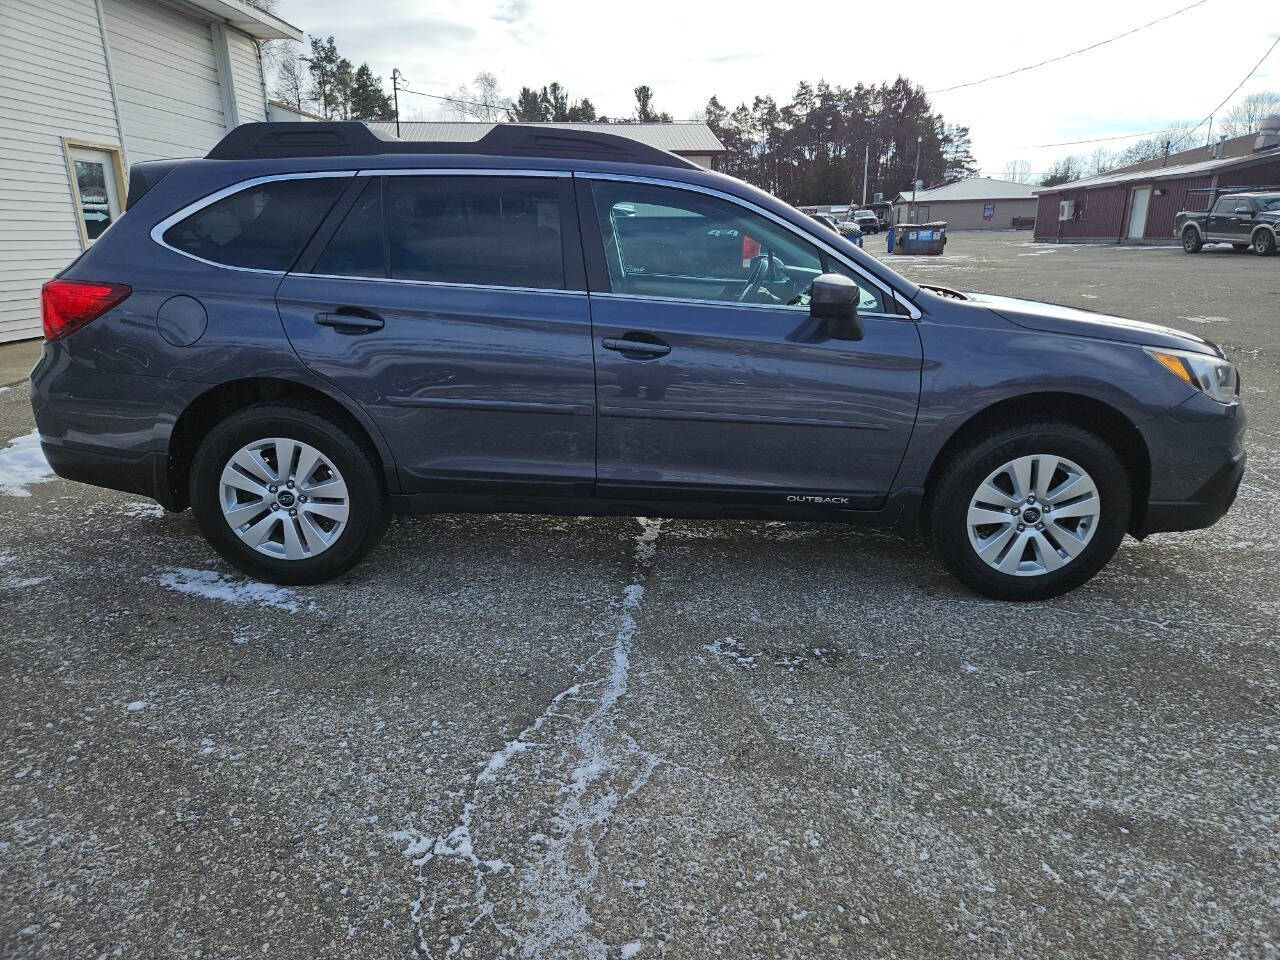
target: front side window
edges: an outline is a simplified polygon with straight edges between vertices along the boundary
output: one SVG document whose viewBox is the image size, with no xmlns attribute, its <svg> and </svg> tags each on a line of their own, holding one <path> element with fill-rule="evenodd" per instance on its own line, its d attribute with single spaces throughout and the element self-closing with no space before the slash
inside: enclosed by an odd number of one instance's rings
<svg viewBox="0 0 1280 960">
<path fill-rule="evenodd" d="M 726 200 L 686 190 L 620 181 L 597 181 L 591 184 L 612 292 L 630 295 L 788 306 L 806 309 L 812 280 L 827 270 L 844 273 L 860 283 L 864 311 L 884 311 L 878 292 L 864 288 L 865 280 L 805 239 L 762 216 Z"/>
<path fill-rule="evenodd" d="M 385 211 L 391 276 L 396 279 L 541 289 L 564 289 L 565 281 L 558 182 L 553 178 L 488 176 L 388 176 Z"/>
<path fill-rule="evenodd" d="M 344 178 L 320 177 L 271 181 L 247 188 L 208 205 L 169 228 L 163 235 L 165 243 L 185 253 L 223 265 L 275 271 L 287 271 L 328 212 L 348 181 Z"/>
<path fill-rule="evenodd" d="M 1231 215 L 1234 211 L 1237 205 L 1242 202 L 1238 198 L 1232 197 L 1224 197 L 1219 199 L 1213 212 L 1216 214 Z"/>
</svg>

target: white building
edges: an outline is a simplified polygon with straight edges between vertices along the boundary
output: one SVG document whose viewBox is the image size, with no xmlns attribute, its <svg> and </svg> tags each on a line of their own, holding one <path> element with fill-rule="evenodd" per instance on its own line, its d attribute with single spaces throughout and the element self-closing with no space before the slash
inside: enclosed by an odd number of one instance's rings
<svg viewBox="0 0 1280 960">
<path fill-rule="evenodd" d="M 1038 186 L 982 177 L 973 177 L 930 189 L 918 191 L 913 195 L 909 189 L 901 193 L 893 200 L 894 222 L 924 223 L 934 221 L 947 221 L 951 230 L 1033 228 L 1039 202 L 1034 193 Z"/>
<path fill-rule="evenodd" d="M 0 342 L 40 336 L 40 285 L 64 267 L 117 217 L 123 208 L 129 162 L 203 155 L 230 129 L 240 123 L 266 119 L 267 103 L 259 41 L 280 38 L 302 40 L 301 30 L 240 0 L 0 0 Z"/>
</svg>

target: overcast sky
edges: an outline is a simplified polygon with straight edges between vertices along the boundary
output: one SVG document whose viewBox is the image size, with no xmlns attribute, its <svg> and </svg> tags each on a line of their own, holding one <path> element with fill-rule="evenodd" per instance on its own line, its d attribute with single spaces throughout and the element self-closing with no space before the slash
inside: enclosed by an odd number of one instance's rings
<svg viewBox="0 0 1280 960">
<path fill-rule="evenodd" d="M 356 63 L 366 60 L 385 81 L 398 66 L 414 90 L 446 95 L 484 69 L 498 75 L 504 94 L 514 97 L 520 87 L 559 81 L 575 98 L 588 95 L 602 114 L 630 115 L 635 85 L 647 83 L 655 90 L 655 105 L 678 120 L 690 118 L 714 94 L 730 107 L 761 93 L 786 102 L 800 79 L 852 86 L 891 80 L 900 72 L 929 91 L 977 79 L 1093 44 L 1186 6 L 1194 0 L 1077 0 L 1068 4 L 917 0 L 899 5 L 831 0 L 733 0 L 656 0 L 622 3 L 587 0 L 277 0 L 276 13 L 313 35 L 334 36 L 340 51 Z M 1031 149 L 1027 146 L 1150 130 L 1181 120 L 1200 121 L 1246 74 L 1280 31 L 1280 5 L 1273 0 L 1205 0 L 1199 7 L 1094 51 L 1003 80 L 933 96 L 933 103 L 949 122 L 968 124 L 982 172 L 998 176 L 1008 160 L 1025 159 L 1037 173 L 1066 152 L 1091 152 L 1096 145 Z M 1260 89 L 1280 89 L 1280 47 L 1236 96 Z M 402 94 L 402 118 L 417 110 L 424 119 L 451 118 L 440 101 Z M 897 11 L 895 19 L 874 23 L 864 14 L 869 9 Z"/>
</svg>

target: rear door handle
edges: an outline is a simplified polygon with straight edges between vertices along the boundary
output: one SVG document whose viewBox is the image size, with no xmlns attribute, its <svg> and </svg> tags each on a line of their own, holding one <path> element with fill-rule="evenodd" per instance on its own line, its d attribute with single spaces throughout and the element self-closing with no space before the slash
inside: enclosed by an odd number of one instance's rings
<svg viewBox="0 0 1280 960">
<path fill-rule="evenodd" d="M 663 356 L 670 353 L 671 347 L 665 343 L 644 341 L 622 338 L 606 338 L 601 341 L 602 348 L 625 353 L 636 353 L 654 356 Z"/>
<path fill-rule="evenodd" d="M 357 313 L 355 308 L 343 308 L 336 312 L 322 312 L 315 315 L 314 322 L 319 325 L 332 327 L 340 333 L 349 334 L 360 334 L 372 332 L 383 328 L 384 322 L 382 318 L 371 312 L 361 310 Z"/>
</svg>

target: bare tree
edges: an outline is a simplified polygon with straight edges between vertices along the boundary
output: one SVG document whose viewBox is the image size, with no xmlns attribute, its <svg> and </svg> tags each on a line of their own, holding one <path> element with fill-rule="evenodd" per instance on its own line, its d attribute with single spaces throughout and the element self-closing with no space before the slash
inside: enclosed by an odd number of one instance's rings
<svg viewBox="0 0 1280 960">
<path fill-rule="evenodd" d="M 297 110 L 304 110 L 308 81 L 308 70 L 299 44 L 292 41 L 269 41 L 263 45 L 264 64 L 266 68 L 268 88 L 271 98 Z"/>
<path fill-rule="evenodd" d="M 1249 94 L 1223 116 L 1220 131 L 1232 137 L 1245 135 L 1256 132 L 1260 121 L 1270 116 L 1280 114 L 1280 91 L 1262 90 Z"/>
<path fill-rule="evenodd" d="M 1014 183 L 1027 184 L 1032 182 L 1032 175 L 1031 164 L 1025 160 L 1013 160 L 1006 163 L 1003 172 L 1003 179 Z"/>
<path fill-rule="evenodd" d="M 511 100 L 502 93 L 498 79 L 492 72 L 482 71 L 476 75 L 471 85 L 461 85 L 452 93 L 453 101 L 449 103 L 449 111 L 457 120 L 476 120 L 490 122 L 500 122 L 508 119 L 514 107 Z"/>
</svg>

